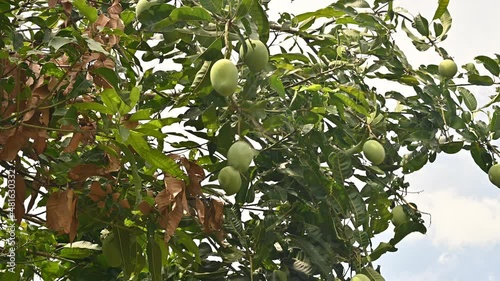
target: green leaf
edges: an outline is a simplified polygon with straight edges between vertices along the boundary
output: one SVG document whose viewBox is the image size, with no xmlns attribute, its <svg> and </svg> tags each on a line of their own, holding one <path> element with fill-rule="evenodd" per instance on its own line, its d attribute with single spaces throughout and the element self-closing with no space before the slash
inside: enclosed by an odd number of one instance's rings
<svg viewBox="0 0 500 281">
<path fill-rule="evenodd" d="M 424 36 L 429 36 L 429 25 L 427 20 L 419 14 L 414 20 L 415 27 L 420 34 Z"/>
<path fill-rule="evenodd" d="M 443 151 L 444 152 L 448 154 L 453 154 L 458 153 L 462 149 L 464 142 L 462 141 L 458 141 L 454 142 L 450 142 L 440 145 L 440 147 Z"/>
<path fill-rule="evenodd" d="M 425 152 L 421 152 L 413 151 L 410 155 L 408 161 L 406 161 L 403 165 L 403 173 L 411 173 L 419 170 L 427 163 L 428 159 L 428 154 Z"/>
<path fill-rule="evenodd" d="M 396 252 L 397 250 L 398 249 L 389 243 L 381 242 L 373 252 L 369 255 L 370 259 L 370 261 L 374 261 L 378 259 L 379 257 L 388 252 Z"/>
<path fill-rule="evenodd" d="M 247 15 L 252 7 L 253 3 L 254 5 L 254 0 L 240 0 L 237 2 L 239 2 L 236 13 L 236 19 L 242 18 L 243 17 Z"/>
<path fill-rule="evenodd" d="M 268 41 L 269 37 L 269 33 L 270 27 L 266 12 L 264 10 L 261 5 L 259 0 L 254 0 L 254 2 L 250 10 L 250 14 L 252 18 L 257 26 L 260 41 L 264 42 L 265 43 Z"/>
<path fill-rule="evenodd" d="M 335 97 L 336 98 L 340 99 L 346 106 L 351 108 L 357 112 L 366 116 L 368 116 L 369 115 L 367 110 L 362 106 L 356 103 L 356 102 L 345 95 L 341 94 L 336 94 Z"/>
<path fill-rule="evenodd" d="M 54 48 L 55 53 L 56 52 L 63 46 L 70 43 L 75 43 L 77 42 L 76 38 L 72 37 L 71 38 L 61 37 L 54 37 L 49 41 L 48 46 Z"/>
<path fill-rule="evenodd" d="M 439 38 L 443 38 L 447 33 L 451 27 L 452 23 L 452 18 L 447 9 L 441 16 L 439 19 L 443 27 L 443 31 Z"/>
<path fill-rule="evenodd" d="M 447 10 L 448 5 L 450 0 L 439 0 L 439 3 L 438 8 L 437 8 L 433 17 L 433 20 L 439 19 Z"/>
<path fill-rule="evenodd" d="M 286 94 L 286 92 L 283 84 L 280 78 L 276 75 L 272 75 L 269 80 L 270 84 L 270 87 L 277 92 L 280 97 L 284 99 Z"/>
<path fill-rule="evenodd" d="M 151 109 L 147 108 L 149 109 L 145 109 L 139 110 L 132 114 L 129 119 L 130 121 L 145 120 L 149 120 L 151 117 Z"/>
<path fill-rule="evenodd" d="M 184 6 L 175 9 L 171 12 L 170 17 L 172 20 L 177 21 L 210 21 L 212 18 L 210 14 L 204 8 L 200 7 L 188 7 Z"/>
<path fill-rule="evenodd" d="M 353 169 L 351 159 L 348 154 L 343 151 L 333 151 L 328 157 L 328 164 L 332 170 L 333 176 L 338 183 L 342 183 L 353 175 Z"/>
<path fill-rule="evenodd" d="M 393 239 L 391 239 L 389 243 L 395 246 L 398 243 L 405 237 L 409 234 L 413 232 L 419 232 L 423 234 L 425 234 L 427 230 L 425 226 L 423 224 L 412 221 L 407 221 L 395 228 L 395 235 Z"/>
<path fill-rule="evenodd" d="M 491 77 L 487 76 L 482 76 L 475 74 L 469 74 L 468 77 L 468 82 L 475 85 L 488 86 L 492 85 L 494 84 L 494 80 Z"/>
<path fill-rule="evenodd" d="M 366 98 L 367 94 L 361 90 L 357 88 L 350 86 L 339 85 L 339 89 L 347 93 L 352 96 L 364 106 L 362 107 L 369 108 L 368 102 L 367 102 Z"/>
<path fill-rule="evenodd" d="M 324 255 L 312 244 L 308 241 L 297 236 L 290 236 L 291 242 L 299 247 L 306 255 L 314 266 L 318 267 L 324 276 L 328 276 L 331 270 L 330 263 L 326 260 Z"/>
<path fill-rule="evenodd" d="M 372 281 L 385 281 L 385 279 L 381 276 L 379 272 L 378 272 L 374 269 L 371 267 L 366 267 L 361 270 L 361 273 L 366 275 Z"/>
<path fill-rule="evenodd" d="M 150 236 L 147 241 L 146 252 L 147 253 L 148 265 L 149 273 L 150 271 L 152 281 L 161 281 L 162 279 L 162 273 L 161 275 L 162 267 L 162 253 L 161 248 L 158 244 L 156 240 L 155 241 L 154 236 Z"/>
<path fill-rule="evenodd" d="M 481 62 L 487 70 L 495 76 L 499 76 L 500 74 L 500 68 L 498 63 L 494 60 L 486 56 L 478 56 L 474 59 Z"/>
<path fill-rule="evenodd" d="M 196 74 L 191 85 L 191 90 L 192 88 L 194 92 L 196 92 L 198 88 L 202 83 L 204 81 L 207 79 L 208 79 L 209 75 L 208 75 L 211 63 L 211 61 L 205 61 Z"/>
<path fill-rule="evenodd" d="M 215 14 L 217 14 L 221 12 L 223 5 L 223 1 L 225 0 L 200 0 L 200 4 L 206 9 L 211 12 Z"/>
<path fill-rule="evenodd" d="M 86 0 L 74 0 L 72 3 L 75 8 L 80 11 L 81 14 L 91 22 L 89 23 L 93 23 L 97 20 L 98 16 L 98 12 L 97 9 L 93 7 L 88 5 Z"/>
<path fill-rule="evenodd" d="M 102 104 L 94 102 L 87 102 L 83 103 L 75 103 L 74 105 L 77 109 L 82 110 L 91 110 L 107 114 L 114 114 L 115 112 L 110 108 Z"/>
<path fill-rule="evenodd" d="M 356 227 L 358 227 L 367 223 L 368 219 L 368 213 L 367 213 L 365 204 L 362 197 L 357 188 L 353 186 L 349 186 L 346 190 L 351 208 L 352 213 L 353 211 L 354 217 L 354 222 L 353 222 Z"/>
<path fill-rule="evenodd" d="M 474 111 L 477 107 L 477 101 L 474 95 L 467 89 L 463 87 L 457 87 L 457 89 L 464 102 L 466 106 L 470 111 Z"/>
<path fill-rule="evenodd" d="M 103 102 L 110 111 L 114 114 L 118 112 L 120 107 L 123 102 L 119 96 L 114 89 L 110 88 L 107 88 L 102 91 L 99 95 L 99 96 Z"/>
<path fill-rule="evenodd" d="M 134 131 L 130 131 L 130 134 L 128 139 L 127 144 L 131 145 L 142 158 L 154 166 L 160 169 L 164 172 L 178 178 L 184 179 L 187 177 L 180 168 L 178 164 L 171 158 L 165 155 L 161 151 L 151 148 L 147 142 L 143 139 L 142 135 Z"/>
<path fill-rule="evenodd" d="M 326 17 L 327 18 L 332 18 L 332 19 L 340 17 L 346 14 L 345 13 L 345 12 L 331 7 L 327 7 L 313 12 L 309 12 L 297 15 L 294 19 L 295 20 L 299 22 L 301 22 L 305 20 L 307 20 L 313 17 L 318 18 Z"/>
<path fill-rule="evenodd" d="M 87 45 L 91 51 L 99 52 L 104 54 L 109 55 L 108 51 L 107 51 L 103 48 L 102 44 L 98 42 L 91 38 L 85 38 L 86 43 L 87 41 Z"/>
<path fill-rule="evenodd" d="M 471 145 L 470 149 L 471 155 L 472 156 L 474 161 L 484 172 L 488 173 L 490 166 L 491 168 L 492 158 L 491 156 L 486 149 L 477 142 L 473 142 Z"/>
<path fill-rule="evenodd" d="M 92 73 L 97 74 L 104 78 L 114 89 L 119 90 L 120 88 L 119 86 L 120 80 L 113 69 L 110 69 L 105 67 L 101 67 L 92 70 Z"/>
</svg>

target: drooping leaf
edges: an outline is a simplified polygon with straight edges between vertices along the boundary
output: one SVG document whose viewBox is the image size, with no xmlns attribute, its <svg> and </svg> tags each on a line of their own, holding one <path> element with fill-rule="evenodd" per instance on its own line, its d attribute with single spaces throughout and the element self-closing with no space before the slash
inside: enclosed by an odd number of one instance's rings
<svg viewBox="0 0 500 281">
<path fill-rule="evenodd" d="M 451 0 L 439 0 L 438 8 L 437 8 L 433 17 L 433 20 L 439 19 L 447 10 L 448 5 L 450 1 Z"/>
</svg>

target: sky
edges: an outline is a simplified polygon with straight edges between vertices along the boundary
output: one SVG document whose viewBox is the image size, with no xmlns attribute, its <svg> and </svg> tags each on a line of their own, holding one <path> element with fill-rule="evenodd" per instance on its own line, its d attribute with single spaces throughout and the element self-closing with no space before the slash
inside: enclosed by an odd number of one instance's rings
<svg viewBox="0 0 500 281">
<path fill-rule="evenodd" d="M 410 184 L 408 201 L 416 203 L 421 210 L 432 215 L 424 216 L 428 229 L 426 236 L 419 233 L 412 234 L 398 244 L 398 252 L 385 254 L 374 265 L 380 265 L 382 274 L 387 281 L 435 281 L 439 280 L 456 281 L 482 280 L 487 281 L 500 281 L 500 214 L 500 190 L 490 183 L 486 174 L 475 164 L 467 150 L 453 155 L 440 154 L 435 162 L 427 165 L 421 170 L 406 177 Z M 448 8 L 453 19 L 453 24 L 446 40 L 439 45 L 444 47 L 459 66 L 473 61 L 475 56 L 482 55 L 493 57 L 495 53 L 500 53 L 500 42 L 497 29 L 500 25 L 500 0 L 478 0 L 473 2 L 466 0 L 451 0 Z M 274 11 L 287 12 L 298 14 L 322 8 L 332 1 L 296 0 L 272 0 L 269 5 L 272 17 Z M 405 33 L 395 35 L 398 44 L 405 53 L 413 66 L 431 63 L 436 64 L 441 60 L 433 51 L 423 52 L 416 51 Z M 421 0 L 407 1 L 395 0 L 394 5 L 403 7 L 413 15 L 422 14 L 426 19 L 431 19 L 438 4 L 438 0 Z M 480 105 L 485 103 L 493 92 L 479 87 L 468 87 L 477 96 Z M 392 230 L 374 239 L 374 246 L 383 241 L 388 241 L 392 236 Z"/>
</svg>

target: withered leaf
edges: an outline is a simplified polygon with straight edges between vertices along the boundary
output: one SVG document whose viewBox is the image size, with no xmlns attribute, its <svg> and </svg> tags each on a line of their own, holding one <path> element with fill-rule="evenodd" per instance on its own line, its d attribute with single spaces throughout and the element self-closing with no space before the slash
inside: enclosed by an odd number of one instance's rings
<svg viewBox="0 0 500 281">
<path fill-rule="evenodd" d="M 0 160 L 11 161 L 13 161 L 17 155 L 19 151 L 23 148 L 27 140 L 27 139 L 24 135 L 22 130 L 17 130 L 17 133 L 16 133 L 8 138 L 4 146 L 3 147 L 0 151 Z"/>
<path fill-rule="evenodd" d="M 70 170 L 68 174 L 69 178 L 75 181 L 84 181 L 88 178 L 94 176 L 104 176 L 110 178 L 109 174 L 105 173 L 105 167 L 100 166 L 93 164 L 81 164 L 74 167 Z"/>
<path fill-rule="evenodd" d="M 15 175 L 15 207 L 14 212 L 17 224 L 19 225 L 21 223 L 22 219 L 25 214 L 25 210 L 24 203 L 26 196 L 26 185 L 25 181 L 23 177 L 19 175 Z"/>
<path fill-rule="evenodd" d="M 77 196 L 75 196 L 73 189 L 67 189 L 69 190 L 55 192 L 50 195 L 46 205 L 47 209 L 47 226 L 48 228 L 61 233 L 69 234 L 70 238 L 70 242 L 72 242 L 76 235 L 76 231 L 78 224 L 78 222 L 76 214 Z"/>
<path fill-rule="evenodd" d="M 64 152 L 68 153 L 76 151 L 76 150 L 79 146 L 79 145 L 82 140 L 84 136 L 83 133 L 74 133 L 68 145 L 68 146 L 65 147 L 63 151 Z"/>
<path fill-rule="evenodd" d="M 90 192 L 88 195 L 92 201 L 97 202 L 103 200 L 106 196 L 106 192 L 103 190 L 102 190 L 100 182 L 96 181 L 93 181 L 90 186 Z"/>
</svg>

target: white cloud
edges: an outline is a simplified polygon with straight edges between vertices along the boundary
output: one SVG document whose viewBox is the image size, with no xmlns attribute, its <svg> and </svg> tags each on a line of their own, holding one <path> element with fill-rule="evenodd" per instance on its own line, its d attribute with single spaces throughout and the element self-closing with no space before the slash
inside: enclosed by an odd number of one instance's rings
<svg viewBox="0 0 500 281">
<path fill-rule="evenodd" d="M 457 249 L 468 246 L 491 246 L 495 244 L 500 244 L 500 198 L 472 197 L 467 197 L 456 193 L 450 189 L 445 189 L 437 191 L 421 193 L 413 198 L 421 210 L 431 214 L 432 223 L 428 229 L 427 237 L 430 237 L 434 245 L 445 246 L 451 249 Z"/>
<path fill-rule="evenodd" d="M 448 253 L 449 252 L 443 252 L 438 258 L 438 263 L 443 264 L 448 264 L 453 263 L 456 259 L 456 255 Z"/>
</svg>

